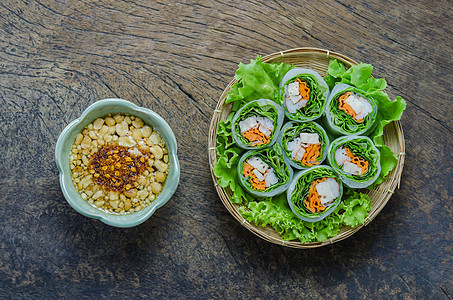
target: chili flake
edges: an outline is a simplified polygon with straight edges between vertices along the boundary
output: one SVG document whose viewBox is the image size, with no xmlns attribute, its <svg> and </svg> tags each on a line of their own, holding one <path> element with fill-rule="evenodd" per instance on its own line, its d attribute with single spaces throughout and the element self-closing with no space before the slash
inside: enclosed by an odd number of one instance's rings
<svg viewBox="0 0 453 300">
<path fill-rule="evenodd" d="M 123 192 L 131 188 L 139 175 L 147 169 L 148 165 L 148 153 L 138 157 L 128 151 L 127 147 L 122 146 L 115 144 L 108 144 L 98 149 L 98 151 L 92 155 L 92 157 L 88 165 L 89 172 L 94 174 L 94 181 L 96 184 L 104 186 L 106 190 Z"/>
</svg>

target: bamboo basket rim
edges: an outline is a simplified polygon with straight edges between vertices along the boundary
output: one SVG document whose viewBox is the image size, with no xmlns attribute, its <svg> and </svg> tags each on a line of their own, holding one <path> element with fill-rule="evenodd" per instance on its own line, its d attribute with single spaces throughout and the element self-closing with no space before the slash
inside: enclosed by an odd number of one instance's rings
<svg viewBox="0 0 453 300">
<path fill-rule="evenodd" d="M 317 242 L 303 243 L 297 240 L 288 241 L 284 241 L 278 233 L 270 226 L 262 227 L 261 224 L 257 226 L 244 219 L 238 210 L 239 204 L 234 204 L 229 200 L 231 192 L 229 189 L 224 189 L 217 184 L 218 179 L 213 172 L 214 165 L 217 159 L 216 148 L 216 136 L 218 123 L 222 120 L 226 119 L 229 113 L 228 109 L 222 109 L 229 106 L 225 102 L 226 96 L 231 87 L 237 80 L 233 78 L 224 90 L 220 97 L 214 112 L 210 125 L 208 139 L 208 152 L 211 175 L 217 192 L 223 204 L 235 219 L 243 226 L 257 236 L 269 242 L 291 248 L 306 249 L 315 248 L 331 244 L 346 239 L 362 228 L 370 223 L 381 211 L 390 199 L 396 188 L 399 188 L 405 156 L 405 141 L 402 126 L 400 121 L 394 121 L 386 125 L 383 138 L 386 145 L 390 147 L 397 156 L 398 160 L 396 167 L 387 175 L 387 179 L 368 193 L 372 200 L 372 208 L 364 223 L 353 228 L 344 225 L 340 230 L 339 234 L 322 242 Z M 296 59 L 294 60 L 298 61 L 300 55 L 323 57 L 328 60 L 335 58 L 342 62 L 348 67 L 358 64 L 356 61 L 340 53 L 319 48 L 305 47 L 301 47 L 273 53 L 262 57 L 261 61 L 266 63 L 277 62 Z"/>
</svg>

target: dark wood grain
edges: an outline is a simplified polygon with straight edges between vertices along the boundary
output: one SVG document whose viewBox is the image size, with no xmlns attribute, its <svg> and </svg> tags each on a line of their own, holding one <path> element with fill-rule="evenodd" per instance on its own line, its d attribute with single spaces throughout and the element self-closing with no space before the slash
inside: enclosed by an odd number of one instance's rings
<svg viewBox="0 0 453 300">
<path fill-rule="evenodd" d="M 250 1 L 172 1 L 118 0 L 2 0 L 0 7 L 0 298 L 253 298 L 352 298 L 451 299 L 453 295 L 452 230 L 452 115 L 453 50 L 451 1 Z M 209 123 L 218 98 L 236 70 L 238 63 L 281 50 L 304 46 L 324 48 L 346 54 L 356 60 L 374 64 L 375 77 L 386 77 L 390 97 L 401 96 L 409 103 L 402 119 L 407 151 L 401 186 L 375 220 L 352 237 L 340 243 L 313 250 L 287 249 L 261 240 L 239 225 L 223 206 L 215 191 L 208 166 L 207 137 Z M 55 143 L 62 129 L 91 103 L 109 97 L 122 98 L 156 111 L 168 121 L 178 140 L 182 180 L 174 197 L 145 223 L 135 228 L 117 229 L 78 214 L 67 204 L 61 192 L 54 157 Z"/>
</svg>

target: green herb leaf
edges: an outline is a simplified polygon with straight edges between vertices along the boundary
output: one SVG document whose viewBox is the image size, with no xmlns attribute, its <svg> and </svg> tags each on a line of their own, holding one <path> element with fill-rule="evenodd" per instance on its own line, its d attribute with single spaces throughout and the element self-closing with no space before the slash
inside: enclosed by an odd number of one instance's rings
<svg viewBox="0 0 453 300">
<path fill-rule="evenodd" d="M 299 239 L 303 243 L 310 242 L 323 241 L 335 236 L 338 234 L 340 227 L 344 225 L 354 227 L 364 223 L 365 219 L 372 207 L 370 196 L 351 190 L 347 192 L 347 196 L 331 215 L 318 222 L 306 222 L 298 218 L 291 210 L 287 202 L 286 195 L 284 194 L 268 199 L 257 202 L 250 202 L 246 205 L 239 208 L 239 211 L 246 220 L 256 225 L 260 225 L 264 227 L 269 226 L 273 227 L 278 233 L 282 235 L 282 239 L 287 240 Z"/>
<path fill-rule="evenodd" d="M 226 99 L 226 103 L 238 101 L 242 104 L 255 100 L 263 98 L 275 101 L 277 100 L 279 85 L 281 79 L 287 71 L 294 67 L 285 63 L 277 64 L 269 64 L 261 62 L 261 56 L 258 56 L 255 60 L 251 60 L 250 64 L 246 64 L 240 63 L 234 78 L 239 81 L 233 85 Z"/>
</svg>

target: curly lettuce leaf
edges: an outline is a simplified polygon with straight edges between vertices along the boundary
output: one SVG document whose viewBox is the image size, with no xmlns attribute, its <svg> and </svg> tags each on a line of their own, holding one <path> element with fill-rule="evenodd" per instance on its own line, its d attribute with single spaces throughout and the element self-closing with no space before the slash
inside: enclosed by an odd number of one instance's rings
<svg viewBox="0 0 453 300">
<path fill-rule="evenodd" d="M 353 227 L 363 224 L 372 208 L 371 200 L 369 196 L 363 193 L 359 193 L 352 189 L 347 189 L 346 196 L 337 208 L 338 212 L 342 211 L 341 215 L 341 222 L 345 225 Z"/>
<path fill-rule="evenodd" d="M 396 121 L 401 119 L 402 114 L 406 107 L 406 101 L 398 95 L 393 102 L 384 90 L 387 86 L 386 80 L 382 78 L 378 78 L 371 77 L 373 66 L 369 64 L 362 63 L 352 66 L 348 69 L 340 62 L 333 58 L 329 64 L 325 80 L 331 89 L 336 83 L 340 82 L 352 85 L 363 91 L 365 96 L 371 97 L 378 103 L 378 114 L 376 118 L 376 128 L 369 135 L 378 149 L 381 153 L 381 173 L 377 181 L 373 186 L 384 181 L 386 175 L 397 165 L 397 160 L 395 155 L 390 155 L 391 149 L 383 145 L 383 137 L 384 127 L 392 121 Z"/>
<path fill-rule="evenodd" d="M 278 99 L 279 85 L 281 79 L 293 66 L 284 63 L 276 64 L 261 63 L 261 56 L 259 56 L 255 59 L 250 61 L 250 64 L 246 64 L 240 63 L 237 71 L 234 77 L 238 81 L 231 88 L 226 98 L 226 103 L 235 102 L 234 106 L 241 105 L 254 100 L 263 98 L 275 101 Z"/>
<path fill-rule="evenodd" d="M 368 214 L 372 207 L 371 200 L 368 195 L 354 191 L 348 190 L 346 194 L 347 196 L 331 215 L 318 222 L 306 222 L 298 218 L 291 210 L 287 202 L 286 195 L 284 194 L 265 200 L 258 202 L 250 202 L 246 205 L 239 208 L 239 211 L 244 218 L 257 226 L 260 225 L 264 227 L 269 226 L 273 227 L 282 237 L 282 239 L 288 241 L 298 239 L 303 243 L 324 241 L 337 235 L 342 225 L 354 227 L 364 223 Z"/>
<path fill-rule="evenodd" d="M 370 137 L 378 148 L 383 145 L 383 138 L 382 138 L 385 126 L 393 121 L 397 121 L 401 119 L 402 114 L 406 107 L 406 101 L 399 96 L 395 97 L 395 101 L 390 101 L 387 95 L 382 95 L 382 92 L 376 92 L 378 91 L 372 93 L 372 95 L 378 102 L 379 109 L 377 119 L 377 126 L 375 130 L 370 134 Z"/>
<path fill-rule="evenodd" d="M 381 171 L 375 182 L 369 187 L 367 188 L 371 189 L 378 185 L 379 184 L 385 181 L 386 176 L 392 171 L 397 164 L 398 163 L 398 159 L 388 146 L 384 145 L 383 145 L 379 148 L 380 154 Z"/>
<path fill-rule="evenodd" d="M 213 169 L 214 174 L 219 178 L 217 183 L 224 188 L 230 188 L 233 194 L 230 199 L 233 203 L 239 203 L 252 201 L 252 197 L 246 194 L 245 192 L 239 184 L 237 178 L 237 173 L 236 168 L 239 161 L 240 155 L 244 149 L 237 147 L 232 138 L 231 127 L 231 123 L 234 113 L 231 113 L 228 118 L 224 121 L 219 122 L 216 139 L 217 143 L 216 150 L 218 157 Z"/>
</svg>

